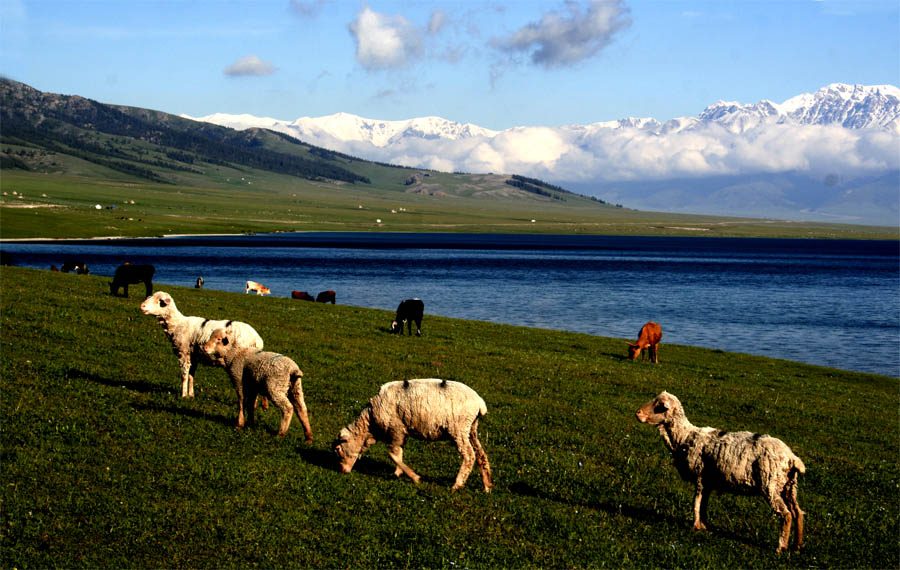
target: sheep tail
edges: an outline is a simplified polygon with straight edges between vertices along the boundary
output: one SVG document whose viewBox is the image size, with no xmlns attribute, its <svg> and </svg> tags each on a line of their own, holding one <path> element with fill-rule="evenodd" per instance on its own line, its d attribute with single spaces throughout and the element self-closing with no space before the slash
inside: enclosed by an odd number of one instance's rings
<svg viewBox="0 0 900 570">
<path fill-rule="evenodd" d="M 805 465 L 800 458 L 795 455 L 791 460 L 791 468 L 788 476 L 792 479 L 796 479 L 796 474 L 803 474 L 807 471 Z"/>
</svg>

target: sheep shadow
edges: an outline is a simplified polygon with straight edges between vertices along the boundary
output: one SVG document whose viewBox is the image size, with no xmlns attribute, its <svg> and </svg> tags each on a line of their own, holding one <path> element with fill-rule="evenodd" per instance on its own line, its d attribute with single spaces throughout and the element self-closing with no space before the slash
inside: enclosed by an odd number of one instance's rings
<svg viewBox="0 0 900 570">
<path fill-rule="evenodd" d="M 614 516 L 624 516 L 639 521 L 655 525 L 661 523 L 680 528 L 691 530 L 691 521 L 685 518 L 671 516 L 643 507 L 638 507 L 621 503 L 616 504 L 608 501 L 574 501 L 537 488 L 526 482 L 518 481 L 507 487 L 511 492 L 518 495 L 561 503 L 574 506 L 602 511 Z M 707 522 L 707 528 L 705 532 L 752 547 L 764 550 L 768 548 L 767 544 L 752 540 L 748 537 L 720 527 L 713 523 Z M 687 505 L 688 510 L 691 505 Z"/>
<path fill-rule="evenodd" d="M 231 417 L 208 413 L 193 409 L 173 406 L 142 403 L 136 403 L 131 406 L 135 411 L 142 411 L 161 412 L 196 419 L 201 419 L 210 421 L 233 428 L 235 425 L 235 419 Z"/>
<path fill-rule="evenodd" d="M 512 493 L 523 496 L 556 502 L 578 507 L 589 508 L 602 511 L 612 515 L 619 515 L 645 522 L 656 522 L 663 521 L 670 524 L 679 525 L 683 523 L 683 519 L 677 519 L 669 515 L 664 515 L 647 508 L 631 506 L 623 503 L 619 504 L 603 501 L 578 501 L 565 498 L 551 492 L 539 489 L 528 483 L 522 481 L 518 481 L 511 484 L 508 488 Z"/>
<path fill-rule="evenodd" d="M 298 453 L 304 462 L 323 469 L 333 471 L 340 471 L 337 458 L 334 453 L 330 453 L 328 450 L 319 448 L 312 447 L 307 445 L 299 448 Z"/>
<path fill-rule="evenodd" d="M 74 368 L 68 368 L 65 373 L 65 378 L 85 380 L 110 387 L 119 388 L 123 388 L 140 393 L 151 394 L 171 394 L 171 390 L 159 385 L 143 381 L 131 381 L 119 378 L 115 379 L 105 377 L 92 373 L 87 372 Z"/>
</svg>

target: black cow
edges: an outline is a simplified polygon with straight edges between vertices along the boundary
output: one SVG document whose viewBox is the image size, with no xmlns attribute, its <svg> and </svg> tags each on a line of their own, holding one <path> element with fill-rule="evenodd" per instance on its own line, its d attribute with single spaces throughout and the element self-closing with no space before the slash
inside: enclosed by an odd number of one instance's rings
<svg viewBox="0 0 900 570">
<path fill-rule="evenodd" d="M 116 270 L 113 280 L 109 285 L 111 295 L 118 295 L 119 288 L 124 288 L 124 296 L 128 298 L 128 284 L 144 283 L 146 288 L 146 297 L 152 296 L 152 280 L 155 270 L 154 266 L 150 265 L 133 265 L 127 263 L 119 266 Z"/>
<path fill-rule="evenodd" d="M 328 290 L 319 292 L 316 298 L 316 302 L 327 303 L 336 304 L 336 292 L 333 290 Z"/>
<path fill-rule="evenodd" d="M 424 310 L 424 303 L 419 298 L 403 300 L 397 308 L 395 320 L 391 323 L 392 332 L 395 333 L 403 334 L 403 325 L 407 324 L 408 333 L 411 337 L 412 322 L 415 321 L 417 330 L 416 336 L 421 336 L 421 326 Z"/>
</svg>

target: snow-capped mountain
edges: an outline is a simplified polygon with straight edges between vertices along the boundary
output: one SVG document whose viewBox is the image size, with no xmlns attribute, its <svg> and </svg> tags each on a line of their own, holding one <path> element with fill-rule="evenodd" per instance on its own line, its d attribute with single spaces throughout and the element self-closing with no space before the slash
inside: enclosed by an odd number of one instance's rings
<svg viewBox="0 0 900 570">
<path fill-rule="evenodd" d="M 478 137 L 492 137 L 499 133 L 468 123 L 463 124 L 438 117 L 424 117 L 405 120 L 391 121 L 369 119 L 346 113 L 340 112 L 331 115 L 313 118 L 309 117 L 302 117 L 292 121 L 286 121 L 269 118 L 260 118 L 245 114 L 233 115 L 219 113 L 200 118 L 184 117 L 241 130 L 248 128 L 266 128 L 282 132 L 303 140 L 330 138 L 335 140 L 344 141 L 366 142 L 376 147 L 384 147 L 405 138 L 456 140 L 463 138 Z"/>
<path fill-rule="evenodd" d="M 594 123 L 581 127 L 576 125 L 564 127 L 573 130 L 595 131 L 599 129 L 641 129 L 661 134 L 701 128 L 715 123 L 737 134 L 767 123 L 806 125 L 835 125 L 853 129 L 881 128 L 900 133 L 900 88 L 889 85 L 863 86 L 836 83 L 822 88 L 815 92 L 798 95 L 780 104 L 765 100 L 753 104 L 719 101 L 707 107 L 696 117 L 680 117 L 661 123 L 653 118 L 629 118 Z M 248 128 L 268 128 L 303 139 L 327 137 L 342 141 L 366 142 L 380 149 L 407 138 L 453 140 L 477 137 L 493 138 L 502 132 L 488 129 L 469 123 L 460 123 L 434 116 L 392 121 L 365 118 L 347 113 L 340 112 L 322 117 L 304 117 L 289 121 L 243 114 L 237 115 L 218 113 L 202 117 L 183 117 L 241 130 Z"/>
<path fill-rule="evenodd" d="M 309 143 L 370 160 L 444 171 L 512 173 L 532 176 L 614 202 L 643 209 L 672 209 L 672 196 L 685 204 L 703 204 L 706 213 L 741 215 L 740 204 L 752 200 L 757 206 L 754 216 L 765 215 L 764 203 L 775 193 L 761 194 L 762 184 L 736 183 L 749 177 L 792 175 L 790 189 L 779 189 L 779 208 L 770 210 L 780 218 L 793 207 L 800 219 L 832 219 L 835 212 L 874 212 L 878 215 L 845 215 L 843 220 L 898 225 L 898 189 L 892 186 L 894 172 L 900 171 L 900 88 L 892 85 L 863 86 L 838 83 L 776 103 L 766 100 L 751 104 L 718 101 L 694 117 L 680 117 L 661 122 L 653 118 L 627 118 L 584 125 L 548 126 L 522 126 L 496 131 L 432 116 L 393 122 L 371 119 L 344 113 L 289 121 L 245 115 L 216 114 L 194 119 L 238 129 L 260 127 L 279 131 Z M 724 194 L 709 190 L 698 201 L 689 195 L 690 180 L 716 180 L 730 188 L 728 201 L 720 199 Z M 827 193 L 830 207 L 827 217 L 817 210 Z M 874 186 L 867 181 L 866 192 L 852 192 L 861 181 L 882 180 Z M 666 181 L 679 181 L 678 192 L 664 192 Z M 698 193 L 709 184 L 694 184 Z M 745 197 L 736 201 L 734 188 Z M 864 194 L 867 207 L 859 207 Z"/>
</svg>

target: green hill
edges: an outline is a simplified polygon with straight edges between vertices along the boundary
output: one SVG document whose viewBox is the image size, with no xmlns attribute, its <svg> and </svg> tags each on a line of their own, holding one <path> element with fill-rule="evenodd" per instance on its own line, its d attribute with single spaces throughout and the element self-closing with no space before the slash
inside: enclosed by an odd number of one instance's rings
<svg viewBox="0 0 900 570">
<path fill-rule="evenodd" d="M 886 228 L 641 212 L 605 203 L 532 178 L 509 174 L 476 174 L 446 173 L 374 163 L 304 143 L 283 134 L 261 129 L 237 131 L 152 110 L 104 104 L 75 95 L 45 93 L 18 82 L 0 78 L 0 215 L 0 238 L 150 236 L 175 233 L 252 232 L 317 230 L 502 232 L 819 237 L 868 237 L 896 239 L 896 229 Z"/>
<path fill-rule="evenodd" d="M 197 398 L 181 399 L 178 363 L 156 319 L 139 313 L 139 300 L 108 296 L 107 278 L 7 267 L 0 272 L 0 506 L 0 565 L 6 568 L 90 567 L 333 568 L 898 568 L 900 445 L 897 418 L 897 379 L 714 350 L 662 344 L 659 365 L 627 361 L 623 339 L 499 325 L 425 315 L 422 338 L 388 335 L 389 311 L 166 286 L 184 313 L 249 322 L 261 333 L 267 348 L 294 358 L 300 365 L 315 440 L 308 446 L 296 420 L 284 438 L 276 438 L 279 413 L 261 410 L 258 426 L 235 432 L 236 398 L 223 369 L 201 367 L 196 374 Z M 636 422 L 635 409 L 664 389 L 678 395 L 694 425 L 768 433 L 787 442 L 808 468 L 799 483 L 799 503 L 807 514 L 805 550 L 775 555 L 779 522 L 761 498 L 714 494 L 709 505 L 710 531 L 691 531 L 693 488 L 680 480 L 655 428 Z M 337 471 L 331 443 L 385 381 L 435 376 L 462 381 L 477 390 L 489 406 L 478 432 L 492 465 L 495 489 L 485 495 L 476 471 L 462 491 L 450 492 L 461 459 L 450 442 L 408 441 L 403 459 L 424 478 L 419 485 L 395 478 L 384 444 L 375 444 L 346 476 Z"/>
</svg>

